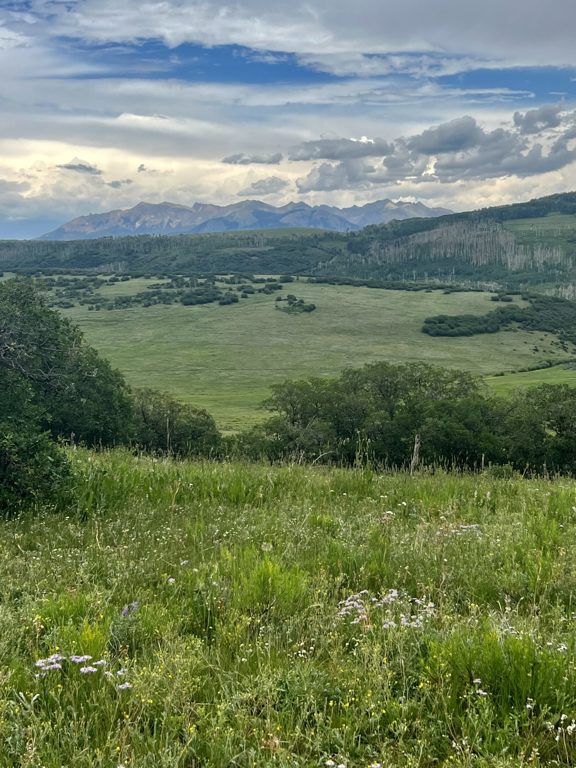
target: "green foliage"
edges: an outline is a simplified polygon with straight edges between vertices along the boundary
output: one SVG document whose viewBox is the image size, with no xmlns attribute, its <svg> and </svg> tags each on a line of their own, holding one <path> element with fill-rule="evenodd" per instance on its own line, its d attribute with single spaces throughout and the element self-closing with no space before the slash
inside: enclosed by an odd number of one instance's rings
<svg viewBox="0 0 576 768">
<path fill-rule="evenodd" d="M 410 462 L 416 434 L 423 436 L 423 460 L 429 463 L 445 463 L 469 466 L 485 461 L 500 461 L 503 455 L 500 433 L 498 407 L 482 393 L 478 382 L 467 373 L 446 371 L 424 364 L 393 365 L 385 363 L 376 363 L 360 369 L 348 369 L 336 380 L 311 379 L 300 382 L 289 382 L 276 386 L 267 404 L 278 415 L 241 438 L 240 444 L 255 455 L 264 453 L 273 459 L 292 457 L 308 460 L 350 464 L 371 461 L 392 466 L 404 466 Z"/>
<path fill-rule="evenodd" d="M 35 402 L 32 386 L 20 370 L 13 370 L 0 356 L 0 515 L 7 517 L 16 514 L 22 506 L 40 502 L 50 503 L 62 489 L 67 477 L 67 463 L 64 456 L 52 442 L 42 428 L 43 409 Z M 6 343 L 13 343 L 6 337 Z M 3 354 L 8 355 L 6 347 Z"/>
<path fill-rule="evenodd" d="M 56 437 L 71 438 L 90 444 L 100 443 L 110 445 L 123 440 L 130 413 L 130 401 L 128 388 L 122 376 L 90 346 L 85 342 L 80 330 L 56 312 L 46 307 L 28 280 L 17 279 L 0 283 L 0 350 L 1 368 L 21 377 L 31 390 L 33 401 L 39 410 L 41 425 Z"/>
<path fill-rule="evenodd" d="M 151 389 L 135 389 L 132 394 L 133 411 L 131 440 L 141 449 L 157 453 L 166 453 L 178 456 L 207 456 L 217 452 L 220 442 L 220 436 L 213 419 L 206 411 L 178 402 L 169 396 Z"/>
<path fill-rule="evenodd" d="M 488 395 L 470 374 L 445 370 L 422 364 L 394 365 L 379 362 L 360 369 L 348 369 L 337 379 L 313 379 L 285 383 L 275 387 L 267 406 L 277 414 L 260 426 L 239 436 L 236 444 L 241 454 L 277 461 L 289 459 L 317 463 L 407 467 L 413 461 L 415 441 L 420 442 L 416 461 L 425 465 L 476 468 L 492 465 L 508 466 L 523 472 L 541 473 L 554 472 L 573 474 L 576 468 L 576 390 L 568 386 L 545 385 L 505 400 Z"/>
<path fill-rule="evenodd" d="M 528 307 L 509 306 L 492 311 L 483 316 L 471 315 L 442 315 L 426 318 L 422 328 L 423 332 L 433 336 L 469 336 L 485 333 L 495 333 L 514 324 L 523 329 L 533 331 L 537 330 L 557 335 L 563 343 L 569 342 L 576 343 L 576 302 L 557 297 L 533 294 L 525 296 L 529 303 Z M 500 301 L 509 297 L 495 297 Z"/>
</svg>

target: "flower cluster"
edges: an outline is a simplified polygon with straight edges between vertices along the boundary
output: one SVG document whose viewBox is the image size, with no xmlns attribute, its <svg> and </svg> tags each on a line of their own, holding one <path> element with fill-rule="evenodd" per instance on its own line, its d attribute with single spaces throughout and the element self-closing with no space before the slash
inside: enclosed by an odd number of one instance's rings
<svg viewBox="0 0 576 768">
<path fill-rule="evenodd" d="M 372 613 L 376 610 L 381 611 L 381 626 L 385 629 L 400 628 L 421 628 L 426 620 L 432 617 L 435 611 L 435 605 L 419 598 L 406 596 L 396 589 L 390 588 L 382 597 L 371 596 L 367 589 L 352 595 L 339 603 L 338 618 L 342 619 L 347 618 L 351 625 L 359 625 L 370 626 L 374 623 Z"/>
<path fill-rule="evenodd" d="M 555 724 L 551 722 L 546 722 L 545 725 L 549 732 L 554 734 L 556 742 L 560 742 L 561 739 L 564 740 L 568 737 L 573 736 L 576 732 L 576 722 L 573 718 L 569 724 L 568 721 L 568 717 L 565 713 L 561 714 L 559 722 Z"/>
<path fill-rule="evenodd" d="M 114 673 L 104 668 L 108 665 L 107 659 L 100 659 L 93 661 L 93 657 L 87 654 L 83 655 L 74 654 L 66 656 L 59 653 L 55 653 L 48 657 L 39 659 L 35 662 L 35 667 L 39 670 L 35 675 L 35 679 L 41 679 L 47 676 L 49 672 L 63 670 L 63 663 L 68 662 L 70 666 L 77 666 L 81 675 L 91 675 L 102 671 L 104 676 L 110 679 L 115 679 L 126 676 L 127 670 L 123 668 Z M 119 690 L 124 690 L 133 687 L 129 682 L 125 681 L 115 686 Z"/>
</svg>

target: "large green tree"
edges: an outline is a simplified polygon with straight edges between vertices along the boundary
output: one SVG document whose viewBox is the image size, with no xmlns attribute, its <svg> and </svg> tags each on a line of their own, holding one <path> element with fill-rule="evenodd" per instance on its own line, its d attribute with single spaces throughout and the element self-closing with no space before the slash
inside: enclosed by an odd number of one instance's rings
<svg viewBox="0 0 576 768">
<path fill-rule="evenodd" d="M 120 373 L 116 371 L 86 343 L 80 330 L 56 312 L 48 308 L 36 292 L 30 279 L 13 279 L 0 284 L 0 375 L 20 376 L 29 388 L 32 402 L 38 410 L 39 423 L 55 437 L 71 438 L 89 444 L 109 445 L 124 441 L 128 436 L 130 427 L 131 401 L 129 389 Z"/>
</svg>

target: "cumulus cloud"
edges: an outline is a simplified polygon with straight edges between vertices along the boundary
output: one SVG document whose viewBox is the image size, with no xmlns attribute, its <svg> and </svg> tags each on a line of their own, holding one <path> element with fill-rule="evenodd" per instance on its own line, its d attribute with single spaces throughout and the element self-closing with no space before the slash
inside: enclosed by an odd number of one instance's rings
<svg viewBox="0 0 576 768">
<path fill-rule="evenodd" d="M 336 138 L 324 138 L 305 142 L 292 150 L 289 155 L 289 159 L 295 161 L 315 160 L 319 159 L 334 160 L 390 155 L 393 151 L 393 146 L 385 140 L 379 138 L 373 139 L 364 136 L 358 139 Z"/>
<path fill-rule="evenodd" d="M 533 134 L 538 133 L 548 128 L 554 128 L 559 126 L 562 120 L 561 115 L 563 108 L 559 103 L 555 105 L 544 105 L 538 108 L 530 110 L 524 113 L 515 112 L 513 117 L 514 123 L 522 134 Z"/>
<path fill-rule="evenodd" d="M 481 180 L 512 177 L 523 178 L 544 174 L 563 169 L 576 161 L 576 128 L 573 124 L 574 113 L 566 113 L 561 120 L 556 106 L 551 109 L 534 109 L 522 115 L 516 113 L 510 126 L 487 130 L 469 115 L 430 128 L 415 135 L 394 140 L 394 149 L 378 161 L 344 156 L 324 157 L 338 162 L 321 163 L 312 168 L 307 175 L 297 180 L 297 189 L 303 193 L 341 189 L 368 189 L 377 185 L 399 184 L 409 182 L 415 184 L 434 182 L 454 183 L 466 180 Z M 537 126 L 540 140 L 535 142 L 531 136 Z M 555 129 L 542 136 L 543 128 Z"/>
<path fill-rule="evenodd" d="M 259 164 L 276 165 L 280 163 L 283 158 L 282 153 L 256 154 L 237 153 L 228 156 L 222 159 L 222 163 L 233 165 L 242 165 Z"/>
<path fill-rule="evenodd" d="M 467 150 L 478 145 L 485 134 L 472 117 L 465 116 L 423 131 L 425 132 L 408 140 L 407 144 L 408 148 L 418 153 L 429 155 Z"/>
<path fill-rule="evenodd" d="M 253 195 L 264 196 L 274 194 L 285 191 L 291 184 L 286 180 L 276 176 L 272 176 L 254 182 L 248 187 L 238 192 L 237 195 L 244 197 Z"/>
<path fill-rule="evenodd" d="M 345 159 L 337 163 L 322 163 L 311 170 L 307 176 L 296 181 L 297 188 L 300 193 L 305 193 L 315 191 L 330 191 L 349 188 L 365 188 L 371 184 L 370 177 L 374 175 L 376 171 L 375 167 L 364 159 Z"/>
</svg>

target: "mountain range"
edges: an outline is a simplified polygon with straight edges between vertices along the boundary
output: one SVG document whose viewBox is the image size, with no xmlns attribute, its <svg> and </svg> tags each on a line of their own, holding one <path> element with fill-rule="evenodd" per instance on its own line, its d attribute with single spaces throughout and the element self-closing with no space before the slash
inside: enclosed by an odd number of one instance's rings
<svg viewBox="0 0 576 768">
<path fill-rule="evenodd" d="M 78 217 L 39 238 L 43 240 L 76 240 L 115 236 L 162 234 L 167 235 L 213 232 L 225 232 L 260 229 L 311 228 L 343 232 L 358 230 L 366 226 L 413 218 L 430 218 L 452 213 L 449 209 L 428 207 L 420 202 L 394 202 L 388 198 L 361 206 L 342 208 L 327 205 L 311 206 L 303 202 L 292 202 L 278 208 L 263 202 L 250 200 L 224 206 L 196 202 L 190 207 L 167 202 L 156 204 L 141 202 L 132 208 Z"/>
</svg>

